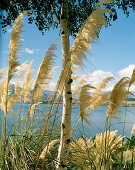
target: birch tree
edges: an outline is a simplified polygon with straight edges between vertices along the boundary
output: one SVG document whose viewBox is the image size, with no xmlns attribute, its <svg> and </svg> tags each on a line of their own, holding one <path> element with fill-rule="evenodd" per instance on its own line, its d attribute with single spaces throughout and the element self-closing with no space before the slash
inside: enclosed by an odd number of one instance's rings
<svg viewBox="0 0 135 170">
<path fill-rule="evenodd" d="M 60 144 L 58 152 L 58 162 L 56 166 L 57 169 L 67 169 L 68 161 L 68 150 L 70 142 L 70 129 L 71 121 L 72 101 L 71 82 L 72 84 L 71 73 L 71 56 L 74 50 L 72 48 L 70 53 L 69 35 L 70 36 L 76 37 L 76 35 L 87 18 L 95 9 L 95 7 L 98 2 L 97 0 L 34 0 L 25 1 L 9 0 L 5 0 L 0 3 L 1 15 L 0 13 L 1 21 L 1 27 L 4 32 L 6 32 L 6 27 L 12 24 L 16 17 L 22 12 L 26 10 L 33 10 L 29 14 L 28 23 L 35 23 L 39 30 L 45 35 L 45 31 L 51 28 L 60 28 L 60 31 L 62 43 L 62 72 L 68 64 L 68 74 L 64 80 L 63 101 L 63 111 L 61 125 L 61 135 Z M 117 0 L 113 3 L 109 3 L 105 4 L 106 8 L 114 12 L 107 15 L 105 15 L 105 19 L 108 26 L 111 22 L 111 20 L 117 20 L 117 15 L 116 6 L 122 9 L 127 16 L 129 15 L 129 8 L 133 8 L 135 11 L 135 2 L 132 0 L 127 1 L 121 0 Z M 100 29 L 96 33 L 98 36 Z M 78 44 L 76 42 L 75 46 L 76 48 Z M 108 0 L 104 0 L 105 3 Z"/>
</svg>

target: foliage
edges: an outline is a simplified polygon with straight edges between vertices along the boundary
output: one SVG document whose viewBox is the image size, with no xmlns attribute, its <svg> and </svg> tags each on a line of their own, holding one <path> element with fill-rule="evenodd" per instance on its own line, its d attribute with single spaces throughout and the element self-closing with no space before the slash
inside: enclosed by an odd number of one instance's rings
<svg viewBox="0 0 135 170">
<path fill-rule="evenodd" d="M 61 8 L 62 0 L 31 0 L 27 1 L 7 0 L 2 0 L 0 4 L 0 9 L 2 13 L 0 14 L 1 20 L 1 25 L 4 31 L 9 24 L 11 26 L 14 21 L 20 13 L 26 10 L 32 10 L 28 17 L 28 23 L 31 23 L 30 24 L 34 22 L 40 31 L 44 34 L 44 32 L 52 27 L 53 28 L 58 28 L 60 23 L 59 22 L 62 16 L 61 15 Z M 69 34 L 73 36 L 76 36 L 82 25 L 87 18 L 95 9 L 96 4 L 100 1 L 98 0 L 68 0 L 68 7 L 69 5 L 68 14 L 68 26 Z M 135 1 L 133 0 L 123 1 L 125 0 L 117 0 L 112 4 L 107 4 L 106 6 L 110 11 L 110 8 L 113 12 L 113 14 L 107 15 L 106 14 L 106 19 L 108 23 L 108 25 L 113 18 L 114 21 L 118 18 L 117 13 L 117 7 L 123 10 L 123 11 L 128 17 L 129 13 L 131 7 L 134 11 L 135 9 Z"/>
</svg>

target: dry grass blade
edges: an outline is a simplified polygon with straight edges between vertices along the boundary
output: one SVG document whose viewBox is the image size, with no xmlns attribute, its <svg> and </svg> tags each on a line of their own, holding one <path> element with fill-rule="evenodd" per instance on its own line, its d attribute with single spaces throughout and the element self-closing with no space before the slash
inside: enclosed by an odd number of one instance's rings
<svg viewBox="0 0 135 170">
<path fill-rule="evenodd" d="M 52 140 L 44 149 L 39 157 L 39 159 L 44 159 L 51 149 L 53 149 L 54 145 L 58 143 L 59 141 L 59 139 L 55 139 L 57 140 Z"/>
<path fill-rule="evenodd" d="M 17 53 L 19 49 L 20 45 L 20 35 L 22 32 L 22 30 L 21 30 L 23 26 L 23 24 L 21 23 L 23 19 L 25 16 L 29 11 L 28 11 L 21 13 L 16 19 L 14 23 L 13 30 L 11 34 L 11 39 L 9 45 L 10 50 L 9 55 L 9 66 L 8 81 L 10 81 L 10 80 L 13 76 L 16 71 L 16 68 L 19 64 L 17 60 Z"/>
<path fill-rule="evenodd" d="M 111 94 L 108 108 L 107 113 L 107 117 L 109 117 L 113 118 L 118 111 L 119 113 L 119 108 L 125 99 L 125 98 L 127 94 L 127 88 L 129 84 L 129 78 L 127 77 L 125 77 L 121 79 L 114 87 Z"/>
</svg>

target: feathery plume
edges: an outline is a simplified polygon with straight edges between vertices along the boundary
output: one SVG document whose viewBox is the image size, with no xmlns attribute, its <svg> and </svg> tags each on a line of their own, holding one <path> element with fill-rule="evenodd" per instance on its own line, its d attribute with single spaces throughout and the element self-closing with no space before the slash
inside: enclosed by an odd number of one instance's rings
<svg viewBox="0 0 135 170">
<path fill-rule="evenodd" d="M 32 79 L 32 80 L 28 82 L 27 87 L 27 89 L 25 89 L 24 94 L 24 102 L 28 102 L 29 101 L 31 96 L 31 92 L 30 92 L 33 86 L 34 79 Z"/>
<path fill-rule="evenodd" d="M 96 110 L 94 109 L 96 109 L 103 103 L 107 100 L 110 95 L 110 93 L 105 93 L 105 92 L 104 90 L 109 82 L 110 81 L 114 78 L 113 77 L 109 77 L 107 78 L 106 78 L 100 82 L 97 86 L 93 91 L 91 95 L 90 101 L 89 102 L 89 106 L 87 108 L 87 112 L 91 110 L 92 109 Z"/>
<path fill-rule="evenodd" d="M 52 140 L 44 149 L 39 157 L 39 159 L 44 159 L 49 152 L 51 149 L 52 151 L 52 147 L 53 148 L 55 144 L 59 142 L 59 139 L 55 139 L 57 140 Z"/>
<path fill-rule="evenodd" d="M 107 112 L 107 117 L 109 117 L 113 118 L 118 111 L 119 113 L 119 108 L 124 100 L 127 94 L 127 87 L 129 84 L 129 78 L 127 77 L 125 77 L 121 79 L 114 87 L 111 93 L 109 104 Z"/>
<path fill-rule="evenodd" d="M 21 23 L 23 19 L 25 16 L 29 11 L 28 11 L 21 13 L 16 19 L 14 23 L 13 30 L 11 34 L 11 39 L 9 45 L 10 50 L 9 55 L 9 66 L 8 81 L 10 81 L 16 71 L 16 68 L 19 64 L 17 60 L 17 53 L 19 49 L 21 40 L 20 39 L 20 35 L 23 31 L 21 30 L 23 26 L 23 24 Z"/>
<path fill-rule="evenodd" d="M 78 70 L 78 69 L 83 70 L 83 68 L 81 66 L 77 65 L 72 65 L 71 67 L 71 71 L 74 72 Z"/>
<path fill-rule="evenodd" d="M 87 19 L 81 29 L 78 34 L 70 51 L 71 61 L 72 64 L 78 65 L 82 67 L 83 67 L 83 61 L 81 60 L 86 59 L 85 51 L 86 52 L 91 52 L 91 44 L 96 42 L 97 38 L 97 34 L 100 30 L 103 25 L 106 26 L 107 26 L 107 22 L 105 20 L 104 16 L 105 12 L 109 12 L 105 7 L 104 5 L 103 7 L 102 1 L 98 3 L 97 8 Z M 108 1 L 109 3 L 112 1 Z"/>
<path fill-rule="evenodd" d="M 74 80 L 75 80 L 81 77 L 81 75 L 73 75 L 70 77 Z"/>
<path fill-rule="evenodd" d="M 31 96 L 30 90 L 31 90 L 33 86 L 33 80 L 34 82 L 33 78 L 31 81 L 31 76 L 33 72 L 32 68 L 31 70 L 32 64 L 33 61 L 31 61 L 28 66 L 25 74 L 25 78 L 24 78 L 22 90 L 21 95 L 24 95 L 24 102 L 26 102 L 30 100 L 30 96 Z"/>
<path fill-rule="evenodd" d="M 24 73 L 25 69 L 26 69 L 28 60 L 26 61 L 16 68 L 17 70 L 17 75 L 19 79 L 21 78 Z"/>
<path fill-rule="evenodd" d="M 20 93 L 16 93 L 12 95 L 9 100 L 7 106 L 7 112 L 10 113 L 12 112 L 12 108 L 14 104 L 15 105 L 17 101 L 18 101 L 20 97 Z"/>
<path fill-rule="evenodd" d="M 95 91 L 98 91 L 102 89 L 106 88 L 106 87 L 110 81 L 114 79 L 113 77 L 108 77 L 106 78 L 99 83 Z"/>
<path fill-rule="evenodd" d="M 72 151 L 71 156 L 72 162 L 75 162 L 75 164 L 79 165 L 78 168 L 79 166 L 78 170 L 81 166 L 84 169 L 91 169 L 89 166 L 91 159 L 90 161 L 87 151 L 88 148 L 91 151 L 90 154 L 91 157 L 96 169 L 105 169 L 105 160 L 108 167 L 113 164 L 114 161 L 113 160 L 114 154 L 116 158 L 119 151 L 118 149 L 122 148 L 122 142 L 123 137 L 119 136 L 117 138 L 117 130 L 109 132 L 109 131 L 99 134 L 98 133 L 93 141 L 91 139 L 79 139 L 75 141 L 72 142 L 70 146 Z M 106 154 L 108 155 L 107 160 L 103 159 L 106 155 Z M 101 167 L 101 160 L 103 161 Z M 106 147 L 106 141 L 107 143 L 107 150 Z"/>
<path fill-rule="evenodd" d="M 1 92 L 0 95 L 1 93 L 0 98 L 0 105 L 1 109 L 5 112 L 3 113 L 6 113 L 6 103 L 7 89 L 7 79 L 4 79 L 4 77 L 1 83 L 1 87 L 0 88 Z"/>
<path fill-rule="evenodd" d="M 17 69 L 17 73 L 18 79 L 15 84 L 15 93 L 18 93 L 20 89 L 21 78 L 24 73 L 25 69 L 27 65 L 27 63 L 26 65 L 27 61 L 25 62 L 16 68 Z"/>
<path fill-rule="evenodd" d="M 38 93 L 38 91 L 41 87 L 42 91 L 44 88 L 45 79 L 49 79 L 50 77 L 50 72 L 52 65 L 54 62 L 54 57 L 56 57 L 55 53 L 54 55 L 54 50 L 58 49 L 57 48 L 56 44 L 52 44 L 48 50 L 40 66 L 37 74 L 35 83 L 34 88 L 34 89 L 33 93 L 35 97 Z"/>
<path fill-rule="evenodd" d="M 87 121 L 86 116 L 89 114 L 86 114 L 86 109 L 89 103 L 90 98 L 91 98 L 90 94 L 90 90 L 89 92 L 90 88 L 91 88 L 93 87 L 88 84 L 87 84 L 81 87 L 81 89 L 79 99 L 80 105 L 79 103 L 80 107 L 80 112 L 81 120 L 83 121 L 84 120 L 89 124 L 90 124 L 88 120 Z"/>
<path fill-rule="evenodd" d="M 30 117 L 32 117 L 35 110 L 38 105 L 42 103 L 40 102 L 33 104 L 31 108 L 30 109 Z"/>
<path fill-rule="evenodd" d="M 26 92 L 28 88 L 27 88 L 29 83 L 30 83 L 32 72 L 33 74 L 33 70 L 31 69 L 32 65 L 32 62 L 34 61 L 31 61 L 28 66 L 26 71 L 24 80 L 23 85 L 22 93 L 25 93 Z"/>
<path fill-rule="evenodd" d="M 97 96 L 96 100 L 92 102 L 90 102 L 90 103 L 87 109 L 87 111 L 90 111 L 91 109 L 96 110 L 98 107 L 101 106 L 101 104 L 103 104 L 105 101 L 107 101 L 108 98 L 109 98 L 110 95 L 110 93 L 105 93 L 100 95 L 100 96 Z M 92 97 L 91 97 L 92 98 Z M 91 100 L 90 101 L 91 101 Z"/>
<path fill-rule="evenodd" d="M 49 85 L 52 78 L 52 75 L 59 66 L 55 66 L 57 67 L 54 67 L 50 70 L 46 79 L 44 80 L 43 89 L 47 89 L 47 88 Z"/>
<path fill-rule="evenodd" d="M 15 83 L 15 93 L 18 93 L 19 92 L 20 84 L 20 79 L 18 79 Z"/>
<path fill-rule="evenodd" d="M 79 95 L 80 90 L 83 85 L 87 83 L 86 82 L 84 79 L 80 79 L 76 85 L 73 91 L 73 94 L 72 95 L 74 99 L 77 95 Z"/>
</svg>

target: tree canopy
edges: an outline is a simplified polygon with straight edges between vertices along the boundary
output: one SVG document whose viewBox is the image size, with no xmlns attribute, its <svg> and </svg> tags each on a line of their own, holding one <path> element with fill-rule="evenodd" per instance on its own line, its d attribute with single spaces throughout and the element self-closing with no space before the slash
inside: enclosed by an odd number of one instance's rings
<svg viewBox="0 0 135 170">
<path fill-rule="evenodd" d="M 22 12 L 26 10 L 33 10 L 29 13 L 28 18 L 28 23 L 31 23 L 30 24 L 34 22 L 40 31 L 44 34 L 44 32 L 52 27 L 53 29 L 61 27 L 59 25 L 61 17 L 61 8 L 62 0 L 28 0 L 24 1 L 20 0 L 3 0 L 0 2 L 0 6 L 1 14 L 0 12 L 1 26 L 3 31 L 5 32 L 8 25 L 12 26 L 13 23 L 15 19 Z M 95 8 L 96 5 L 99 0 L 68 0 L 68 25 L 69 35 L 74 36 L 77 34 L 80 28 L 89 15 L 90 15 Z M 127 17 L 129 14 L 129 10 L 131 7 L 134 11 L 135 9 L 135 1 L 133 0 L 117 0 L 113 3 L 109 4 L 106 5 L 106 7 L 112 10 L 113 14 L 108 15 L 110 16 L 105 16 L 108 23 L 108 24 L 112 23 L 109 21 L 113 20 L 116 20 L 118 16 L 117 15 L 117 10 L 118 8 L 122 9 L 124 13 L 125 13 Z"/>
</svg>

